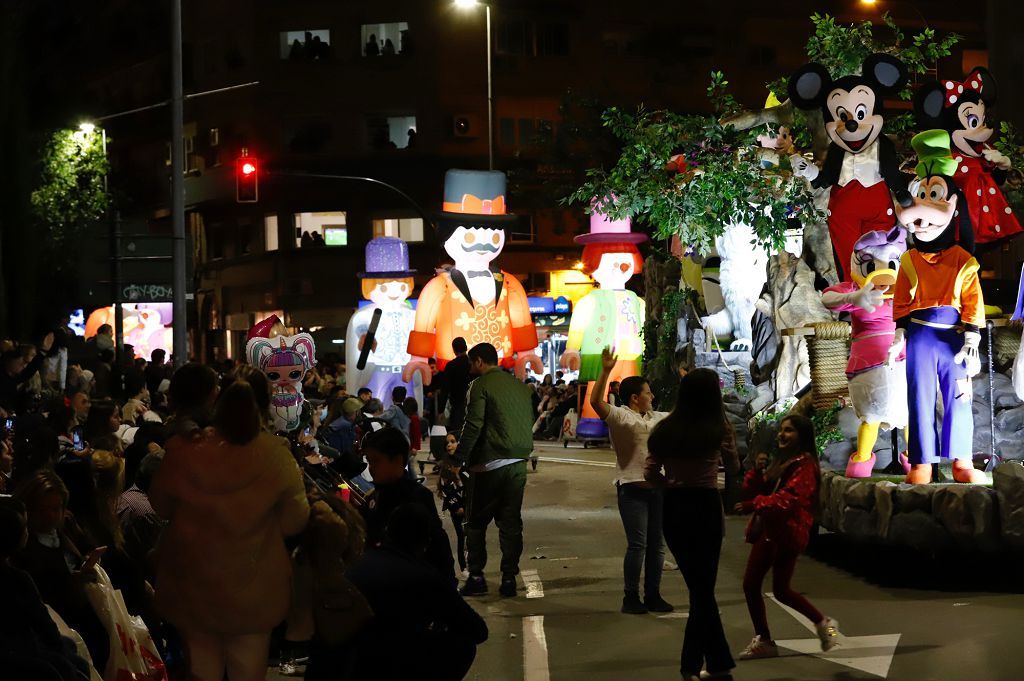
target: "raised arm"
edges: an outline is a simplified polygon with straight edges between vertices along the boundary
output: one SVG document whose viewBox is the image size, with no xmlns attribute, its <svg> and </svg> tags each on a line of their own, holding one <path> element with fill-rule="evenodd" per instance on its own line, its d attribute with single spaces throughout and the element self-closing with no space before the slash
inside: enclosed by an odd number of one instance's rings
<svg viewBox="0 0 1024 681">
<path fill-rule="evenodd" d="M 602 351 L 601 364 L 602 362 L 602 369 L 591 392 L 589 399 L 591 406 L 602 420 L 608 419 L 611 409 L 606 398 L 609 377 L 617 361 L 617 357 L 614 355 L 609 347 L 605 347 Z"/>
</svg>

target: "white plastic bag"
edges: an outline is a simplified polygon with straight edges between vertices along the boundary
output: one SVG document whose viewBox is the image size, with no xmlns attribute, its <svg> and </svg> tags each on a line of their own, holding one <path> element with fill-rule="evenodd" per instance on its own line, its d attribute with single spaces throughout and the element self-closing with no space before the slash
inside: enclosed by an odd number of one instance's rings
<svg viewBox="0 0 1024 681">
<path fill-rule="evenodd" d="M 572 440 L 576 438 L 576 434 L 578 422 L 578 416 L 575 409 L 570 409 L 563 419 L 561 434 L 561 440 Z"/>
<path fill-rule="evenodd" d="M 102 677 L 98 673 L 95 668 L 90 654 L 86 645 L 80 634 L 75 630 L 68 626 L 58 613 L 51 607 L 47 604 L 46 608 L 60 635 L 70 639 L 74 642 L 77 654 L 89 664 L 90 677 L 90 681 L 103 681 Z"/>
<path fill-rule="evenodd" d="M 1022 334 L 1021 346 L 1014 360 L 1012 370 L 1012 384 L 1018 399 L 1024 400 L 1024 334 Z"/>
<path fill-rule="evenodd" d="M 98 617 L 108 632 L 110 647 L 109 659 L 103 677 L 104 681 L 168 681 L 166 669 L 147 627 L 140 617 L 130 615 L 126 609 L 121 593 L 114 589 L 106 572 L 98 564 L 95 568 L 97 575 L 96 582 L 86 585 L 86 594 Z"/>
</svg>

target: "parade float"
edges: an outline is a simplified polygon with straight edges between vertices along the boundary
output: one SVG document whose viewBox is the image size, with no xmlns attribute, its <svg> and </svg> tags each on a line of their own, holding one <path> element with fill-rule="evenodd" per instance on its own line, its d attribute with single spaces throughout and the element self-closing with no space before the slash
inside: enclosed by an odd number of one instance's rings
<svg viewBox="0 0 1024 681">
<path fill-rule="evenodd" d="M 748 461 L 772 446 L 774 425 L 787 413 L 806 413 L 815 423 L 823 472 L 821 526 L 857 539 L 923 549 L 1024 550 L 1024 375 L 1012 380 L 1012 365 L 1024 366 L 1014 301 L 1001 290 L 982 291 L 988 279 L 1017 280 L 1021 272 L 1000 271 L 991 243 L 1005 243 L 1021 230 L 1014 215 L 1021 192 L 1020 147 L 1007 125 L 994 135 L 995 78 L 983 67 L 929 82 L 927 76 L 958 40 L 927 30 L 908 39 L 887 17 L 883 30 L 867 22 L 844 27 L 828 16 L 813 15 L 815 31 L 807 46 L 807 65 L 772 84 L 767 107 L 746 111 L 728 92 L 724 75 L 714 72 L 708 89 L 713 115 L 681 115 L 668 111 L 607 109 L 603 123 L 621 142 L 622 154 L 612 167 L 590 169 L 587 181 L 567 201 L 587 207 L 593 196 L 611 197 L 600 208 L 609 220 L 632 220 L 634 231 L 648 230 L 654 238 L 643 266 L 648 318 L 644 330 L 644 373 L 663 406 L 670 406 L 680 368 L 711 367 L 720 373 L 726 412 Z"/>
</svg>

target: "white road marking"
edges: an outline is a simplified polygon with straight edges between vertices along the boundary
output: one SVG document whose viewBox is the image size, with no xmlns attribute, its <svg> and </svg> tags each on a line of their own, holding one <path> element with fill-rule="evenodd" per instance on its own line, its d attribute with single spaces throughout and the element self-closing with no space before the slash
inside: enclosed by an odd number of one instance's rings
<svg viewBox="0 0 1024 681">
<path fill-rule="evenodd" d="M 574 556 L 570 557 L 559 557 L 547 559 L 551 562 L 563 561 L 567 561 L 578 560 L 578 557 Z"/>
<path fill-rule="evenodd" d="M 552 457 L 547 457 L 541 456 L 537 459 L 542 462 L 571 464 L 578 465 L 585 465 L 599 467 L 613 468 L 617 465 L 613 462 L 592 461 L 572 458 Z"/>
<path fill-rule="evenodd" d="M 543 616 L 532 616 L 523 618 L 523 659 L 524 681 L 550 681 L 548 653 Z"/>
<path fill-rule="evenodd" d="M 689 614 L 688 611 L 676 611 L 669 613 L 656 616 L 659 619 L 681 619 L 688 618 Z"/>
<path fill-rule="evenodd" d="M 544 596 L 543 585 L 536 570 L 523 570 L 521 574 L 526 591 L 526 599 L 543 598 Z"/>
<path fill-rule="evenodd" d="M 886 679 L 902 634 L 891 634 L 860 636 L 841 636 L 840 641 L 841 645 L 826 653 L 821 651 L 820 642 L 817 637 L 810 639 L 776 640 L 777 645 L 799 653 L 813 656 L 843 666 L 855 669 Z M 765 593 L 766 596 L 791 615 L 802 625 L 811 632 L 816 634 L 816 628 L 805 617 L 793 609 L 779 602 L 772 593 Z"/>
</svg>

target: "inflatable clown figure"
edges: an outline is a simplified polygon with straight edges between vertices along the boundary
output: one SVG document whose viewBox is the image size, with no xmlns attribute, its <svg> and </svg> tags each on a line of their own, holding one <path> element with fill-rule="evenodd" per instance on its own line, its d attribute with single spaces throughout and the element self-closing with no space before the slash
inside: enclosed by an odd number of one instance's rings
<svg viewBox="0 0 1024 681">
<path fill-rule="evenodd" d="M 518 376 L 523 378 L 527 364 L 536 372 L 542 371 L 542 362 L 536 354 L 538 339 L 524 288 L 513 276 L 490 265 L 502 252 L 506 239 L 506 230 L 516 221 L 516 216 L 507 214 L 505 201 L 506 179 L 504 173 L 495 171 L 450 170 L 445 175 L 443 208 L 438 220 L 438 235 L 447 253 L 454 260 L 454 267 L 435 276 L 421 291 L 407 349 L 412 358 L 406 367 L 404 377 L 407 381 L 415 371 L 429 375 L 425 359 L 436 356 L 439 370 L 455 356 L 451 346 L 454 337 L 463 337 L 470 348 L 479 343 L 488 343 L 496 347 L 501 365 L 507 368 L 514 367 Z"/>
<path fill-rule="evenodd" d="M 906 250 L 906 232 L 898 225 L 890 230 L 870 231 L 855 242 L 849 267 L 853 282 L 844 282 L 826 289 L 822 295 L 822 303 L 831 310 L 851 313 L 852 340 L 846 372 L 853 409 L 861 423 L 858 432 L 857 450 L 848 463 L 845 476 L 859 478 L 870 477 L 876 460 L 873 450 L 880 429 L 904 428 L 907 424 L 907 393 L 905 353 L 899 352 L 892 363 L 887 363 L 888 352 L 893 343 L 896 327 L 893 317 L 893 293 L 901 256 Z"/>
<path fill-rule="evenodd" d="M 414 270 L 409 269 L 408 245 L 403 240 L 393 237 L 380 237 L 371 240 L 365 248 L 366 270 L 357 275 L 362 281 L 363 296 L 373 304 L 360 307 L 350 319 L 346 335 L 346 379 L 348 392 L 354 396 L 361 387 L 368 387 L 376 397 L 387 403 L 394 387 L 405 386 L 408 396 L 416 398 L 418 404 L 422 406 L 422 379 L 416 376 L 413 383 L 402 379 L 402 371 L 411 358 L 406 349 L 416 314 L 408 302 L 414 287 Z M 374 337 L 373 346 L 363 370 L 357 366 L 375 310 L 382 312 Z"/>
<path fill-rule="evenodd" d="M 897 328 L 888 356 L 893 360 L 906 344 L 909 419 L 908 452 L 911 465 L 906 481 L 914 485 L 931 482 L 933 466 L 942 457 L 953 459 L 953 477 L 957 482 L 976 483 L 985 481 L 985 474 L 973 468 L 973 433 L 974 429 L 972 377 L 980 373 L 980 328 L 986 323 L 978 262 L 959 242 L 973 243 L 971 218 L 962 193 L 953 179 L 958 163 L 950 154 L 950 136 L 943 130 L 930 130 L 917 135 L 910 141 L 919 159 L 911 207 L 897 209 L 900 222 L 908 227 L 915 245 L 902 256 L 895 289 L 893 314 Z M 939 396 L 943 407 L 941 419 L 937 416 Z"/>
<path fill-rule="evenodd" d="M 305 402 L 302 390 L 302 382 L 308 370 L 315 366 L 315 345 L 312 337 L 307 333 L 284 335 L 284 329 L 276 315 L 259 323 L 251 330 L 246 345 L 246 355 L 248 362 L 266 375 L 271 387 L 271 414 L 276 432 L 290 433 L 298 429 L 303 421 Z"/>
<path fill-rule="evenodd" d="M 646 234 L 632 232 L 630 220 L 610 220 L 595 206 L 590 218 L 590 233 L 574 238 L 576 242 L 584 245 L 582 258 L 583 270 L 599 284 L 600 289 L 587 294 L 577 303 L 571 320 L 566 349 L 561 358 L 561 367 L 579 371 L 579 381 L 587 386 L 586 394 L 581 396 L 582 411 L 576 432 L 578 437 L 597 438 L 607 436 L 607 428 L 590 405 L 589 392 L 601 371 L 601 352 L 606 347 L 611 347 L 619 358 L 608 381 L 620 381 L 624 378 L 640 374 L 644 349 L 643 332 L 645 317 L 645 302 L 625 287 L 629 279 L 642 271 L 642 259 L 636 245 L 647 240 Z"/>
</svg>

